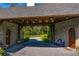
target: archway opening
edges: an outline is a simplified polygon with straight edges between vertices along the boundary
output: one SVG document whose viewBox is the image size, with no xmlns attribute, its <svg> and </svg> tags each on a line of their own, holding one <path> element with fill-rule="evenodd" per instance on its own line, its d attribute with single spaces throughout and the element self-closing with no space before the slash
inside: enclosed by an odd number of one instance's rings
<svg viewBox="0 0 79 59">
<path fill-rule="evenodd" d="M 26 42 L 27 45 L 30 46 L 42 47 L 46 47 L 50 46 L 50 38 L 49 40 L 50 35 L 50 31 L 49 26 L 24 26 L 22 30 L 24 35 L 23 34 L 24 38 L 23 36 L 23 41 Z"/>
</svg>

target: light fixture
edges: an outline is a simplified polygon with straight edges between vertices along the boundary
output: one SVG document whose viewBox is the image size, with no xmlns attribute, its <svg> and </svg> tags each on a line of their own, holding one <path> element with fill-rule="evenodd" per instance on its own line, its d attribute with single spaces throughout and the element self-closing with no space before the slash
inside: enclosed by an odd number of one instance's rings
<svg viewBox="0 0 79 59">
<path fill-rule="evenodd" d="M 67 16 L 65 19 L 69 19 Z"/>
<path fill-rule="evenodd" d="M 42 20 L 37 21 L 40 23 L 42 23 Z"/>
<path fill-rule="evenodd" d="M 46 23 L 48 23 L 48 20 L 45 20 Z"/>
<path fill-rule="evenodd" d="M 50 18 L 50 21 L 53 22 L 54 22 L 54 18 Z"/>
</svg>

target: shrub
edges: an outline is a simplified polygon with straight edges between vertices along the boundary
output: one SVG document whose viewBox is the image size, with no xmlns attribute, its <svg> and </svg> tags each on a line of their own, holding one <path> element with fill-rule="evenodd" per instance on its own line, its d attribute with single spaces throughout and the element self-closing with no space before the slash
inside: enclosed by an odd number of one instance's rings
<svg viewBox="0 0 79 59">
<path fill-rule="evenodd" d="M 40 37 L 44 42 L 49 43 L 48 36 L 47 34 L 42 34 Z"/>
<path fill-rule="evenodd" d="M 79 47 L 77 45 L 76 50 L 79 55 Z"/>
<path fill-rule="evenodd" d="M 4 56 L 5 54 L 5 50 L 4 49 L 0 47 L 0 56 Z"/>
<path fill-rule="evenodd" d="M 23 42 L 28 42 L 30 37 L 29 35 L 28 35 L 24 37 Z"/>
</svg>

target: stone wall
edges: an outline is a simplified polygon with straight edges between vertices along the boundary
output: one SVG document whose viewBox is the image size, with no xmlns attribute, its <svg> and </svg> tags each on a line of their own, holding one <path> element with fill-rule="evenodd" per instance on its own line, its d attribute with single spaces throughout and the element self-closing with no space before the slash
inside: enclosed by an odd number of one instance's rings
<svg viewBox="0 0 79 59">
<path fill-rule="evenodd" d="M 10 23 L 6 21 L 4 21 L 0 26 L 0 39 L 5 46 L 6 44 L 6 30 L 9 29 L 10 29 L 11 33 L 11 44 L 9 45 L 14 45 L 12 44 L 16 43 L 17 35 L 17 25 L 13 23 Z"/>
<path fill-rule="evenodd" d="M 65 40 L 65 46 L 67 46 L 68 48 L 69 42 L 68 31 L 70 28 L 74 28 L 76 33 L 76 46 L 78 46 L 79 44 L 78 40 L 79 42 L 79 18 L 75 18 L 73 19 L 72 19 L 65 21 L 57 23 L 56 23 L 55 27 L 55 31 L 56 35 L 55 34 L 55 39 L 60 39 Z"/>
</svg>

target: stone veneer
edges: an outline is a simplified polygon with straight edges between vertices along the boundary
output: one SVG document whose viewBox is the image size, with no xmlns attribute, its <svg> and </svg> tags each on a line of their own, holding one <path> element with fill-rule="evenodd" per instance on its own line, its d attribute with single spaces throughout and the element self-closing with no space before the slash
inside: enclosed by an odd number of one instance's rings
<svg viewBox="0 0 79 59">
<path fill-rule="evenodd" d="M 9 45 L 14 45 L 12 44 L 16 43 L 17 35 L 17 25 L 13 23 L 10 23 L 6 21 L 4 21 L 0 26 L 0 40 L 5 46 L 6 44 L 5 40 L 6 42 L 6 30 L 9 29 L 10 29 L 11 33 L 11 39 L 10 37 L 11 41 L 10 43 L 12 43 Z"/>
<path fill-rule="evenodd" d="M 65 21 L 60 22 L 55 24 L 55 40 L 58 39 L 66 40 L 65 41 L 65 46 L 69 47 L 67 46 L 69 46 L 69 42 L 68 31 L 70 28 L 74 28 L 76 33 L 76 46 L 79 46 L 79 18 L 75 18 L 73 19 L 72 19 Z"/>
</svg>

